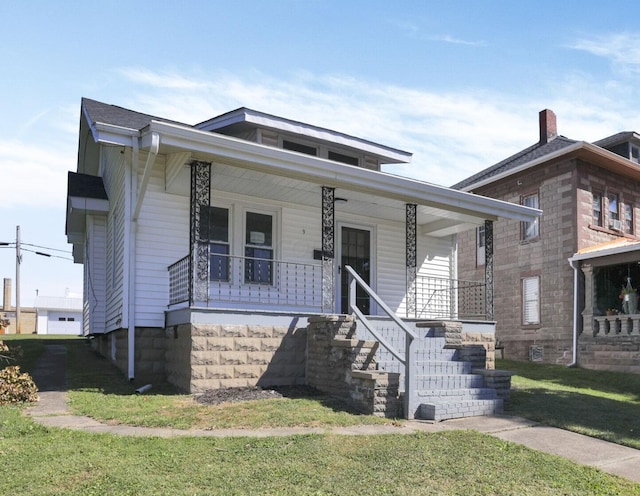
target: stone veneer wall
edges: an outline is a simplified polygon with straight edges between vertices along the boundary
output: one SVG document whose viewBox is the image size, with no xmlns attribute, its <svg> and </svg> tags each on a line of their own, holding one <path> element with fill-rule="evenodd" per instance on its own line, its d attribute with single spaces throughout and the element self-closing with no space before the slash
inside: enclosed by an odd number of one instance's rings
<svg viewBox="0 0 640 496">
<path fill-rule="evenodd" d="M 305 384 L 306 342 L 306 328 L 272 326 L 242 325 L 184 324 L 165 329 L 151 328 L 136 328 L 135 359 L 135 382 L 139 383 L 166 380 L 182 390 L 194 393 L 216 388 L 253 386 L 290 385 Z M 111 360 L 111 340 L 115 339 L 115 365 L 126 375 L 128 368 L 128 330 L 122 329 L 97 337 L 91 343 L 97 352 Z"/>
<path fill-rule="evenodd" d="M 166 357 L 167 369 L 167 379 L 180 388 L 194 393 L 216 388 L 305 384 L 306 329 L 293 327 L 245 325 L 190 324 L 178 326 L 169 330 L 174 333 L 168 340 Z M 184 371 L 191 370 L 189 378 Z"/>
<path fill-rule="evenodd" d="M 579 337 L 578 346 L 578 364 L 582 367 L 589 369 L 613 371 L 640 374 L 640 336 L 623 336 L 623 335 L 596 337 L 583 334 Z"/>
</svg>

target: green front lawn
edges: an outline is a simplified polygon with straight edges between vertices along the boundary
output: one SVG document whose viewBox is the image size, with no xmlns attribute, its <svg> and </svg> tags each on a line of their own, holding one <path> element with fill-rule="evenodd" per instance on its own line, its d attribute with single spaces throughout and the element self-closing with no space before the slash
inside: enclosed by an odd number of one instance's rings
<svg viewBox="0 0 640 496">
<path fill-rule="evenodd" d="M 640 495 L 640 485 L 541 452 L 475 432 L 461 431 L 427 434 L 359 436 L 315 435 L 256 438 L 220 438 L 178 437 L 169 439 L 124 437 L 44 427 L 24 416 L 20 407 L 0 407 L 0 458 L 3 467 L 0 494 L 59 495 L 207 495 L 211 494 L 398 495 L 593 495 Z M 106 360 L 95 357 L 91 363 L 76 360 L 86 349 L 81 341 L 66 340 L 70 355 L 75 363 L 70 369 L 71 397 L 86 409 L 94 402 L 96 411 L 110 410 L 107 416 L 120 423 L 134 418 L 147 425 L 222 426 L 225 415 L 230 425 L 272 425 L 268 419 L 280 415 L 276 412 L 264 413 L 268 408 L 254 404 L 241 404 L 242 415 L 228 405 L 212 411 L 207 407 L 195 414 L 189 397 L 177 394 L 168 387 L 154 386 L 154 394 L 134 395 L 132 386 L 116 374 Z M 571 388 L 597 390 L 588 374 L 580 381 L 567 383 L 573 372 L 525 363 L 514 380 L 512 413 L 522 414 L 531 400 L 539 405 L 552 403 L 549 392 Z M 312 398 L 303 405 L 288 399 L 273 400 L 288 419 L 276 421 L 288 425 L 347 425 L 367 421 L 370 417 L 352 415 Z M 27 371 L 42 346 L 42 340 L 11 338 L 23 346 Z M 629 398 L 609 384 L 606 393 L 618 406 L 628 404 L 637 409 L 638 394 Z M 595 409 L 604 392 L 577 395 Z M 181 404 L 186 413 L 170 421 Z M 556 421 L 562 421 L 566 411 L 558 408 Z M 500 364 L 501 368 L 517 369 L 509 363 Z M 331 424 L 334 415 L 341 419 Z"/>
<path fill-rule="evenodd" d="M 588 370 L 577 368 L 568 368 L 564 366 L 502 360 L 497 362 L 497 368 L 514 371 L 516 375 L 512 378 L 511 400 L 507 406 L 506 413 L 524 417 L 543 423 L 617 443 L 640 449 L 640 375 Z"/>
</svg>

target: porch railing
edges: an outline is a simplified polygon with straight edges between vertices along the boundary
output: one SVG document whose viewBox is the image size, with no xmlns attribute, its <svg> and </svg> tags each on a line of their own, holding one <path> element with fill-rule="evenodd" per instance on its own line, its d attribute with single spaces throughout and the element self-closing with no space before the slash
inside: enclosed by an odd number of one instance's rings
<svg viewBox="0 0 640 496">
<path fill-rule="evenodd" d="M 485 296 L 486 290 L 486 285 L 484 281 L 474 281 L 440 278 L 416 275 L 415 288 L 416 314 L 409 317 L 420 318 L 455 320 L 487 320 L 488 313 Z"/>
<path fill-rule="evenodd" d="M 211 252 L 209 259 L 208 289 L 206 301 L 191 302 L 195 305 L 204 304 L 224 303 L 234 308 L 261 306 L 277 308 L 295 308 L 318 312 L 322 311 L 322 265 L 275 260 L 264 258 L 235 256 Z M 170 294 L 170 305 L 190 301 L 189 274 L 190 257 L 187 256 L 169 266 Z"/>
<path fill-rule="evenodd" d="M 404 414 L 406 419 L 413 419 L 417 408 L 417 402 L 414 394 L 416 381 L 415 367 L 411 367 L 415 359 L 415 343 L 418 336 L 399 318 L 350 266 L 346 265 L 344 269 L 348 271 L 349 285 L 349 295 L 348 302 L 349 312 L 355 315 L 363 325 L 375 338 L 387 350 L 404 366 Z M 383 311 L 404 333 L 405 350 L 403 354 L 378 332 L 376 328 L 360 310 L 357 306 L 356 300 L 357 286 L 361 287 L 377 304 L 379 309 Z"/>
<path fill-rule="evenodd" d="M 594 336 L 606 337 L 623 336 L 640 336 L 640 314 L 618 314 L 616 315 L 598 316 L 594 317 L 593 328 L 593 332 Z"/>
</svg>

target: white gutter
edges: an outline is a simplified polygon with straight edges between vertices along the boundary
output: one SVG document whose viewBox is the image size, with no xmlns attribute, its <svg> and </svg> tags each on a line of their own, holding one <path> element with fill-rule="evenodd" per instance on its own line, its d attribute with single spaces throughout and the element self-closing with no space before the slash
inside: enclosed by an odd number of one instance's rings
<svg viewBox="0 0 640 496">
<path fill-rule="evenodd" d="M 568 367 L 575 367 L 577 364 L 577 355 L 578 333 L 578 281 L 578 272 L 579 268 L 576 262 L 578 261 L 570 257 L 568 260 L 570 265 L 574 271 L 573 304 L 573 323 L 572 354 L 572 362 L 566 366 Z"/>
<path fill-rule="evenodd" d="M 141 134 L 142 147 L 150 143 L 154 132 L 162 135 L 162 144 L 209 155 L 231 164 L 238 163 L 245 167 L 278 175 L 321 183 L 327 186 L 348 188 L 360 192 L 376 194 L 388 198 L 472 215 L 477 217 L 484 216 L 489 218 L 500 217 L 523 221 L 532 221 L 541 216 L 543 211 L 500 200 L 493 199 L 425 182 L 321 159 L 238 139 L 163 122 L 153 121 Z"/>
</svg>

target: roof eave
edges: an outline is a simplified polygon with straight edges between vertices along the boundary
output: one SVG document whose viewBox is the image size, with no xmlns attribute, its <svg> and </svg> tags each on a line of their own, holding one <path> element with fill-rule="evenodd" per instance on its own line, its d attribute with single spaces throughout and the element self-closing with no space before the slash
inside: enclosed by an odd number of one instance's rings
<svg viewBox="0 0 640 496">
<path fill-rule="evenodd" d="M 525 221 L 531 221 L 543 214 L 540 210 L 477 195 L 404 177 L 335 162 L 329 160 L 271 147 L 235 138 L 159 121 L 152 121 L 141 133 L 141 149 L 150 145 L 152 132 L 159 133 L 161 145 L 174 147 L 201 153 L 232 163 L 250 164 L 253 169 L 283 176 L 311 181 L 334 187 L 343 187 L 368 193 L 372 193 L 409 203 L 433 206 L 437 208 L 483 216 L 490 221 L 501 217 Z"/>
<path fill-rule="evenodd" d="M 504 172 L 476 182 L 461 188 L 461 191 L 473 191 L 486 185 L 491 184 L 545 163 L 562 158 L 572 158 L 572 156 L 589 159 L 597 165 L 610 169 L 614 169 L 627 175 L 636 176 L 640 180 L 640 167 L 636 164 L 628 159 L 601 147 L 584 141 L 580 141 L 571 145 L 528 162 Z"/>
</svg>

